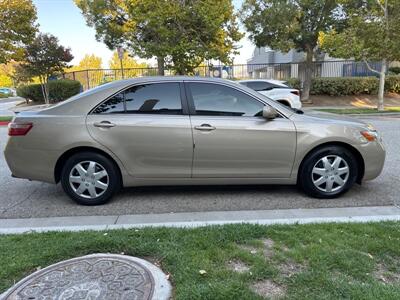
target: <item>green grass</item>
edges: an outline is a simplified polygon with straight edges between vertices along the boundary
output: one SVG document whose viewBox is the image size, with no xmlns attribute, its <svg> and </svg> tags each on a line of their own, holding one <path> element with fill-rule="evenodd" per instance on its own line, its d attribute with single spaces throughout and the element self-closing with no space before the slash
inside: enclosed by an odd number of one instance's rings
<svg viewBox="0 0 400 300">
<path fill-rule="evenodd" d="M 285 289 L 287 299 L 400 299 L 400 277 L 394 278 L 400 274 L 400 222 L 383 222 L 364 224 L 331 224 L 259 226 L 255 225 L 233 225 L 206 227 L 193 229 L 161 228 L 153 228 L 107 231 L 106 235 L 102 232 L 75 232 L 33 233 L 21 235 L 10 235 L 0 236 L 0 293 L 17 281 L 39 268 L 72 257 L 94 253 L 122 253 L 157 261 L 165 272 L 170 274 L 170 280 L 174 286 L 174 299 L 263 299 L 249 288 L 257 281 L 268 279 Z M 228 268 L 228 260 L 239 260 L 248 265 L 250 270 L 244 273 L 238 273 Z M 298 272 L 289 276 L 280 270 L 287 262 L 301 267 Z M 260 240 L 268 238 L 273 240 L 272 255 L 265 255 L 261 250 L 264 246 Z M 386 279 L 386 283 L 375 274 L 379 268 Z M 257 253 L 251 253 L 244 245 L 258 249 Z M 207 274 L 201 275 L 198 270 L 206 270 Z"/>
<path fill-rule="evenodd" d="M 13 117 L 14 116 L 0 116 L 0 122 L 2 122 L 7 121 L 5 122 L 10 121 L 11 121 Z"/>
<path fill-rule="evenodd" d="M 318 109 L 318 111 L 340 114 L 362 114 L 381 113 L 400 113 L 400 107 L 388 107 L 383 111 L 378 111 L 377 109 L 373 108 L 355 108 L 335 109 Z"/>
</svg>

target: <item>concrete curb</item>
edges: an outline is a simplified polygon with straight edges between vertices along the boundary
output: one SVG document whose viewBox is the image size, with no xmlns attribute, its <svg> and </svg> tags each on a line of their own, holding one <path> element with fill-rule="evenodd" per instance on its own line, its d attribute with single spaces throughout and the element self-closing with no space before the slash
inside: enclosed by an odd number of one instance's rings
<svg viewBox="0 0 400 300">
<path fill-rule="evenodd" d="M 15 234 L 35 232 L 62 231 L 104 230 L 138 228 L 145 227 L 187 227 L 189 228 L 213 225 L 236 224 L 241 223 L 267 225 L 280 224 L 297 224 L 339 222 L 368 222 L 391 221 L 400 221 L 400 208 L 393 206 L 379 206 L 377 207 L 358 207 L 336 208 L 302 209 L 271 210 L 251 211 L 222 211 L 183 213 L 106 216 L 90 216 L 14 219 L 0 219 L 0 234 Z"/>
</svg>

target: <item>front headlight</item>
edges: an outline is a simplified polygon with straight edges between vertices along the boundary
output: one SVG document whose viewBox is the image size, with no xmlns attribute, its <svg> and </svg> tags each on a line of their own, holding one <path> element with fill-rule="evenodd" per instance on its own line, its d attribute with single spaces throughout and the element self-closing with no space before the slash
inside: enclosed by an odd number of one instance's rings
<svg viewBox="0 0 400 300">
<path fill-rule="evenodd" d="M 371 142 L 377 140 L 378 137 L 378 133 L 376 131 L 372 131 L 366 130 L 367 131 L 362 131 L 360 132 L 361 134 L 366 140 Z"/>
<path fill-rule="evenodd" d="M 373 125 L 369 124 L 366 126 L 366 130 L 364 130 L 360 131 L 361 134 L 366 140 L 370 142 L 374 141 L 378 139 L 378 134 L 376 130 Z"/>
</svg>

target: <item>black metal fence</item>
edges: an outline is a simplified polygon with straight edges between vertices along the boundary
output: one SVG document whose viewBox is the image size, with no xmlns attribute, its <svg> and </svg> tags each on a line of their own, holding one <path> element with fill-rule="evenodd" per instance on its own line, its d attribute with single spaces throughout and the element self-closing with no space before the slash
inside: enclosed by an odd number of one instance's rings
<svg viewBox="0 0 400 300">
<path fill-rule="evenodd" d="M 271 79 L 286 80 L 292 78 L 297 78 L 303 81 L 305 74 L 305 63 L 299 63 L 263 64 L 242 64 L 234 65 L 200 66 L 195 70 L 195 76 L 215 77 L 233 79 Z M 102 84 L 108 82 L 125 78 L 129 78 L 147 76 L 155 76 L 159 73 L 157 68 L 132 68 L 128 69 L 124 69 L 123 74 L 120 69 L 92 69 L 65 73 L 62 77 L 80 81 L 85 90 Z M 313 77 L 346 77 L 369 76 L 376 76 L 373 72 L 369 70 L 364 62 L 358 62 L 350 60 L 337 60 L 335 61 L 318 61 L 313 63 L 312 74 Z M 176 75 L 173 70 L 168 69 L 164 71 L 166 76 Z M 376 69 L 380 69 L 380 63 L 371 63 L 370 65 Z"/>
</svg>

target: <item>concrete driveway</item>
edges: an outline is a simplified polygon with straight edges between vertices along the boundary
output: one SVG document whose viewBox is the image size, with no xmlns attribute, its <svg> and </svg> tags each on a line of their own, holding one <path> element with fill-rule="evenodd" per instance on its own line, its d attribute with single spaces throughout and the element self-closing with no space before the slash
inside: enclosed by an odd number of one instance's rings
<svg viewBox="0 0 400 300">
<path fill-rule="evenodd" d="M 16 218 L 39 217 L 136 214 L 209 211 L 260 210 L 298 208 L 348 207 L 359 206 L 374 206 L 400 204 L 400 174 L 398 170 L 400 163 L 400 118 L 387 117 L 369 118 L 369 122 L 376 126 L 383 136 L 387 147 L 387 161 L 382 175 L 373 181 L 367 182 L 362 186 L 357 185 L 349 192 L 341 198 L 332 200 L 319 200 L 306 197 L 293 186 L 239 186 L 161 187 L 129 188 L 122 191 L 108 204 L 102 206 L 92 207 L 79 206 L 65 196 L 60 186 L 11 178 L 2 153 L 0 160 L 0 218 Z M 0 149 L 4 148 L 7 137 L 7 132 L 4 126 L 0 131 Z"/>
</svg>

